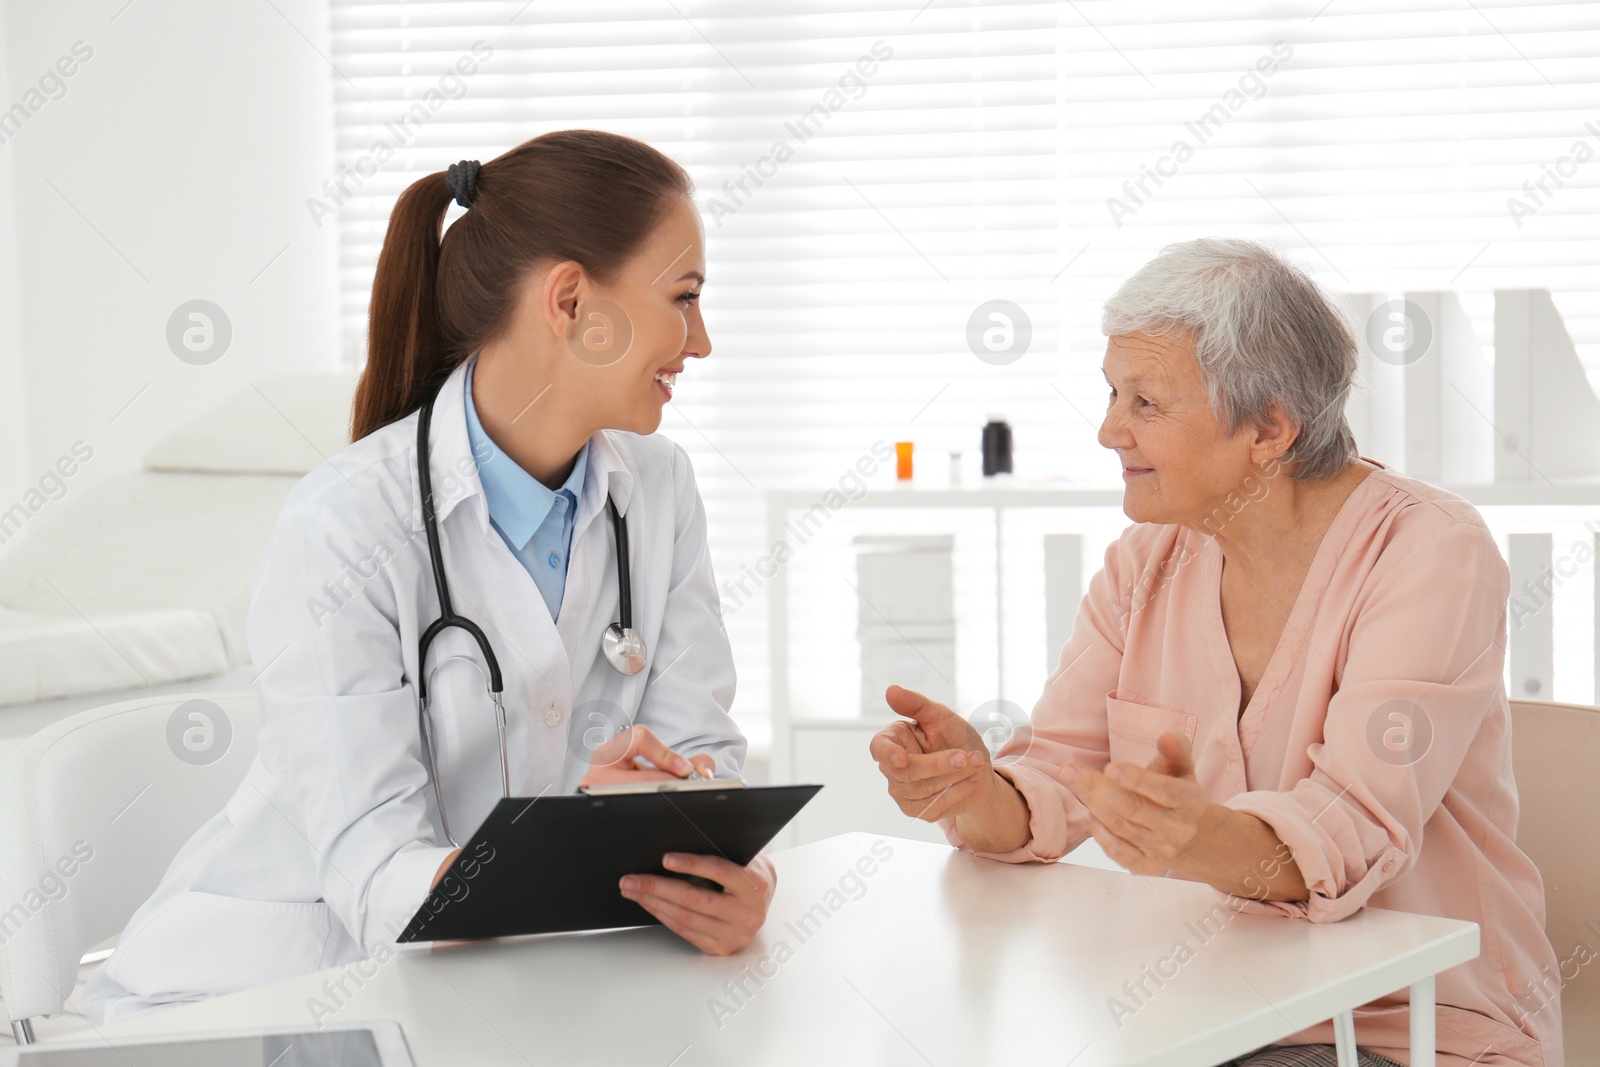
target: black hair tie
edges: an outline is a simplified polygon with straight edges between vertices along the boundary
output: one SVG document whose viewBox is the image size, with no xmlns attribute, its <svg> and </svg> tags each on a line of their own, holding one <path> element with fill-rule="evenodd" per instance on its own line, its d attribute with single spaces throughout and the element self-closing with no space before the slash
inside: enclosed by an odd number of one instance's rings
<svg viewBox="0 0 1600 1067">
<path fill-rule="evenodd" d="M 477 194 L 477 183 L 481 164 L 475 160 L 463 160 L 448 167 L 446 174 L 446 184 L 456 203 L 465 208 L 470 209 Z"/>
</svg>

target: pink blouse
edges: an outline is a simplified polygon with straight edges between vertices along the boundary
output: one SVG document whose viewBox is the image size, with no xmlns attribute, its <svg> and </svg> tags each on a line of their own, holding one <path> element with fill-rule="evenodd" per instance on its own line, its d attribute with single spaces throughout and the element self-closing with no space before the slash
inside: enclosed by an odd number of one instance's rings
<svg viewBox="0 0 1600 1067">
<path fill-rule="evenodd" d="M 1243 715 L 1238 714 L 1240 685 L 1220 612 L 1221 551 L 1215 539 L 1175 525 L 1134 524 L 1113 543 L 1080 608 L 1074 631 L 1032 714 L 1032 729 L 1019 730 L 1001 750 L 996 769 L 1014 783 L 1029 804 L 1031 841 L 1003 854 L 970 850 L 948 818 L 940 822 L 953 845 L 1005 862 L 1055 861 L 1090 836 L 1086 813 L 1055 775 L 1068 760 L 1100 769 L 1111 760 L 1149 763 L 1159 734 L 1171 730 L 1191 739 L 1199 781 L 1210 799 L 1263 819 L 1291 849 L 1310 893 L 1308 902 L 1228 901 L 1239 910 L 1332 923 L 1366 906 L 1472 920 L 1481 926 L 1481 955 L 1437 977 L 1439 1063 L 1557 1067 L 1562 1063 L 1560 1004 L 1547 990 L 1558 965 L 1545 931 L 1541 875 L 1515 845 L 1519 801 L 1512 773 L 1509 707 L 1502 680 L 1509 573 L 1492 536 L 1471 504 L 1440 489 L 1380 468 L 1357 485 L 1321 541 L 1277 647 Z M 1356 1010 L 1357 1041 L 1364 1048 L 1407 1063 L 1409 1038 L 1408 996 L 1404 990 Z M 1279 1043 L 1334 1043 L 1332 1024 L 1324 1022 Z"/>
</svg>

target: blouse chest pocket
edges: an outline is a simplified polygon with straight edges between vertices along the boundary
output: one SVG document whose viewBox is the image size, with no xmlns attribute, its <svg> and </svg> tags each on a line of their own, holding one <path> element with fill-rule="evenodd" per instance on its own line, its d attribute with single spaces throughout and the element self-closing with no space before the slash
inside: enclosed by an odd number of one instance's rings
<svg viewBox="0 0 1600 1067">
<path fill-rule="evenodd" d="M 1182 735 L 1193 747 L 1198 723 L 1195 715 L 1186 712 L 1107 696 L 1108 745 L 1110 761 L 1134 763 L 1144 767 L 1159 755 L 1157 741 L 1163 733 L 1171 732 Z"/>
</svg>

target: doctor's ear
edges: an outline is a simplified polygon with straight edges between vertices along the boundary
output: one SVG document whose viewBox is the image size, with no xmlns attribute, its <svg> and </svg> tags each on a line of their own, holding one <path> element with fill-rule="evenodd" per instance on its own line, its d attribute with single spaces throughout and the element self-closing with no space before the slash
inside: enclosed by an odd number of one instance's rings
<svg viewBox="0 0 1600 1067">
<path fill-rule="evenodd" d="M 535 269 L 530 272 L 530 284 L 540 296 L 539 305 L 540 316 L 559 339 L 569 341 L 577 330 L 578 306 L 591 287 L 585 271 L 578 263 L 569 260 L 556 263 L 543 272 Z"/>
</svg>

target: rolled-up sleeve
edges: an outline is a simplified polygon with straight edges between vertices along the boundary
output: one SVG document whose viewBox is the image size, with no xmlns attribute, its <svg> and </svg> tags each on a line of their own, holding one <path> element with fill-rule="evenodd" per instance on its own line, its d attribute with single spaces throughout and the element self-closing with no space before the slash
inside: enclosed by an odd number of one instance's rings
<svg viewBox="0 0 1600 1067">
<path fill-rule="evenodd" d="M 1301 903 L 1236 899 L 1243 910 L 1280 913 L 1320 922 L 1337 921 L 1360 909 L 1377 890 L 1405 874 L 1418 859 L 1423 828 L 1459 775 L 1466 753 L 1488 712 L 1505 698 L 1502 681 L 1509 574 L 1492 536 L 1481 524 L 1465 520 L 1415 526 L 1385 547 L 1368 580 L 1363 603 L 1348 634 L 1348 655 L 1327 710 L 1321 740 L 1306 750 L 1313 771 L 1287 791 L 1249 790 L 1228 800 L 1226 805 L 1265 821 L 1291 851 L 1310 894 Z M 1332 659 L 1336 648 L 1314 651 Z"/>
<path fill-rule="evenodd" d="M 308 845 L 321 896 L 367 954 L 393 942 L 427 895 L 435 873 L 451 849 L 437 845 L 426 797 L 429 780 L 421 758 L 416 691 L 404 674 L 395 597 L 386 570 L 373 566 L 371 546 L 360 546 L 327 503 L 285 507 L 258 573 L 248 623 L 249 642 L 260 681 L 260 762 L 281 789 L 269 784 L 265 799 Z"/>
<path fill-rule="evenodd" d="M 1100 770 L 1109 762 L 1107 696 L 1116 689 L 1122 661 L 1128 611 L 1122 576 L 1127 571 L 1125 538 L 1108 546 L 1103 567 L 1092 579 L 1078 612 L 1072 633 L 1026 725 L 1019 727 L 996 755 L 994 769 L 1013 784 L 1028 805 L 1030 839 L 1023 845 L 1011 851 L 991 852 L 970 848 L 957 830 L 954 817 L 947 816 L 938 822 L 952 845 L 984 857 L 1007 862 L 1054 862 L 1083 842 L 1091 833 L 1086 811 L 1057 776 L 1069 761 Z"/>
</svg>

